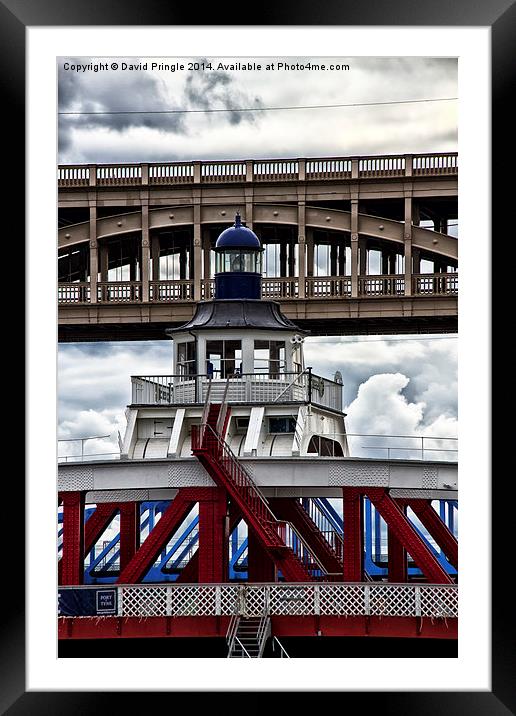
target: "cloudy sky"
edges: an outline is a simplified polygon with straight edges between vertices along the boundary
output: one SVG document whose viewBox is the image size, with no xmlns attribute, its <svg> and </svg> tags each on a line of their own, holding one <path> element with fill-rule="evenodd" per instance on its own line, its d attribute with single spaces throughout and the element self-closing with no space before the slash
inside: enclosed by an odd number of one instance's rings
<svg viewBox="0 0 516 716">
<path fill-rule="evenodd" d="M 60 113 L 85 112 L 96 114 L 59 114 L 59 161 L 63 163 L 223 159 L 397 153 L 457 150 L 457 101 L 422 102 L 411 104 L 378 104 L 374 106 L 328 108 L 327 105 L 399 102 L 457 97 L 457 60 L 452 58 L 82 58 L 61 58 L 58 63 Z M 213 66 L 211 70 L 151 71 L 151 63 L 172 65 L 179 62 L 187 66 L 192 60 Z M 278 70 L 277 63 L 290 64 L 348 65 L 350 70 Z M 262 65 L 261 71 L 225 71 L 217 66 L 249 61 Z M 70 68 L 106 64 L 109 69 L 79 71 Z M 325 104 L 320 109 L 289 109 L 264 111 L 276 107 L 302 107 Z M 121 70 L 124 62 L 138 67 L 147 64 L 148 70 Z M 121 112 L 125 110 L 133 114 L 97 114 L 102 112 Z M 115 72 L 109 68 L 115 59 L 119 68 Z M 206 113 L 197 110 L 227 110 Z M 276 69 L 266 71 L 271 62 Z M 236 109 L 255 110 L 240 113 Z"/>
<path fill-rule="evenodd" d="M 59 112 L 98 112 L 186 110 L 190 112 L 143 114 L 59 114 L 59 162 L 82 163 L 315 156 L 450 151 L 457 149 L 457 101 L 266 111 L 269 107 L 395 102 L 399 101 L 457 97 L 457 64 L 455 59 L 425 58 L 63 58 L 58 62 Z M 316 373 L 330 377 L 340 369 L 345 383 L 344 397 L 349 432 L 450 437 L 457 435 L 457 342 L 454 336 L 392 337 L 309 337 L 305 343 L 306 365 L 312 365 Z M 90 450 L 112 450 L 117 430 L 125 430 L 124 408 L 130 401 L 130 374 L 171 374 L 171 345 L 169 341 L 147 342 L 64 344 L 59 347 L 59 438 L 111 434 L 105 446 L 91 442 Z M 79 72 L 63 67 L 114 62 L 130 64 L 211 62 L 213 70 L 197 71 L 104 70 Z M 349 71 L 229 71 L 217 69 L 218 63 L 247 62 L 272 63 L 349 64 Z M 77 444 L 62 444 L 60 454 L 77 453 Z M 224 109 L 220 112 L 194 112 L 190 111 Z"/>
</svg>

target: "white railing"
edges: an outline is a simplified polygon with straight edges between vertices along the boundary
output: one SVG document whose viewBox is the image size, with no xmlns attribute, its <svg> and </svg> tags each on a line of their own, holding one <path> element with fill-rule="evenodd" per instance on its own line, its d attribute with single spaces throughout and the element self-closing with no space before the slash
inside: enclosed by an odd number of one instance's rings
<svg viewBox="0 0 516 716">
<path fill-rule="evenodd" d="M 99 452 L 86 452 L 86 442 L 93 440 L 107 440 L 111 438 L 111 435 L 105 435 L 101 436 L 92 436 L 62 439 L 58 439 L 58 463 L 69 462 L 84 462 L 89 460 L 106 459 L 118 459 L 120 456 L 120 452 L 114 452 L 114 451 L 98 453 Z M 59 454 L 64 444 L 80 444 L 80 451 L 72 454 Z"/>
<path fill-rule="evenodd" d="M 330 615 L 351 616 L 458 618 L 458 585 L 363 583 L 310 583 L 237 584 L 145 585 L 120 585 L 116 587 L 118 594 L 118 616 L 140 618 L 158 616 L 182 617 L 187 616 L 225 616 L 240 615 L 245 617 Z M 91 589 L 96 587 L 60 587 L 60 589 Z"/>
<path fill-rule="evenodd" d="M 342 407 L 342 385 L 329 379 L 314 375 L 308 370 L 300 374 L 283 372 L 242 374 L 227 378 L 211 377 L 207 375 L 193 375 L 131 376 L 132 390 L 132 404 L 145 405 L 182 404 L 197 404 L 205 402 L 208 386 L 211 380 L 212 402 L 221 402 L 224 397 L 229 402 L 255 403 L 284 402 L 308 402 L 340 411 Z"/>
<path fill-rule="evenodd" d="M 336 443 L 341 439 L 346 438 L 350 457 L 366 457 L 382 459 L 397 459 L 435 461 L 456 461 L 458 457 L 458 439 L 450 437 L 394 435 L 339 433 L 329 433 L 322 436 L 314 436 L 314 443 L 317 447 L 317 439 L 320 438 L 319 455 L 333 457 Z M 325 437 L 329 438 L 332 442 L 323 441 Z"/>
</svg>

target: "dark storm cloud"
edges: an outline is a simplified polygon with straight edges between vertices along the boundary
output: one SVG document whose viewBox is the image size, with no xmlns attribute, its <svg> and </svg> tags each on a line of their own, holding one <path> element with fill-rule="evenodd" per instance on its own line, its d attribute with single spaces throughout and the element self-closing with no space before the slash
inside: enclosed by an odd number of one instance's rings
<svg viewBox="0 0 516 716">
<path fill-rule="evenodd" d="M 209 109 L 222 107 L 231 110 L 252 107 L 261 108 L 263 104 L 259 97 L 250 98 L 248 94 L 236 88 L 233 80 L 227 72 L 219 71 L 193 73 L 187 77 L 184 94 L 189 106 L 205 109 Z M 227 114 L 228 121 L 234 125 L 239 124 L 243 121 L 253 122 L 256 116 L 251 112 L 238 112 L 234 111 Z M 209 62 L 205 58 L 204 62 Z"/>
<path fill-rule="evenodd" d="M 63 63 L 59 66 L 58 104 L 60 112 L 100 112 L 129 110 L 162 110 L 171 108 L 170 100 L 165 96 L 165 87 L 158 77 L 146 72 L 137 73 L 111 72 L 107 74 L 75 73 L 63 69 Z M 79 128 L 91 130 L 106 128 L 113 131 L 122 132 L 132 127 L 147 127 L 175 133 L 187 133 L 183 114 L 97 114 L 95 115 L 78 115 L 60 116 L 59 121 L 59 147 L 60 153 L 69 146 L 73 130 Z M 70 64 L 86 64 L 89 58 L 70 58 Z"/>
<path fill-rule="evenodd" d="M 200 71 L 187 75 L 183 86 L 172 100 L 168 94 L 166 83 L 159 75 L 144 71 L 138 72 L 121 71 L 102 73 L 77 73 L 64 69 L 64 61 L 59 66 L 58 83 L 58 96 L 59 112 L 110 112 L 127 110 L 147 112 L 151 110 L 158 112 L 173 109 L 207 109 L 217 108 L 234 110 L 240 107 L 261 107 L 260 97 L 249 97 L 247 93 L 236 88 L 234 78 L 225 72 L 216 71 L 212 72 Z M 144 127 L 178 135 L 188 135 L 187 114 L 122 114 L 68 115 L 59 117 L 59 150 L 61 154 L 70 147 L 75 129 L 95 130 L 104 128 L 120 133 L 133 128 Z M 254 121 L 253 112 L 216 114 L 217 121 L 235 124 Z M 87 64 L 91 58 L 66 58 L 70 64 Z M 120 58 L 119 65 L 123 62 L 138 64 L 139 58 Z"/>
</svg>

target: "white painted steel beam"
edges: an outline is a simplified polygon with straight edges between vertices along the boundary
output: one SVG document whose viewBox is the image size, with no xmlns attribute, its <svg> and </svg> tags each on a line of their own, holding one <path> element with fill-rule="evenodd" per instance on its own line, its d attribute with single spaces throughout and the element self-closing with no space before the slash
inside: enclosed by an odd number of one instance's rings
<svg viewBox="0 0 516 716">
<path fill-rule="evenodd" d="M 242 462 L 258 486 L 266 492 L 280 490 L 282 495 L 299 496 L 305 494 L 302 490 L 311 490 L 318 495 L 330 493 L 340 495 L 340 488 L 344 486 L 386 487 L 393 490 L 405 491 L 409 490 L 442 491 L 448 499 L 455 499 L 458 488 L 457 463 L 408 460 L 386 460 L 355 458 L 277 458 L 242 458 Z M 213 482 L 202 466 L 193 458 L 165 460 L 120 460 L 59 464 L 58 469 L 58 490 L 65 491 L 141 490 L 215 486 Z"/>
</svg>

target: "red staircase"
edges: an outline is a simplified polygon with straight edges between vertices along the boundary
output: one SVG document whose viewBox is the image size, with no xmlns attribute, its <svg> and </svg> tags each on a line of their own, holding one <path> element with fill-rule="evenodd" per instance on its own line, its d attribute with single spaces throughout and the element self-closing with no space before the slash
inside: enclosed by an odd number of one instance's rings
<svg viewBox="0 0 516 716">
<path fill-rule="evenodd" d="M 343 570 L 342 557 L 338 555 L 321 532 L 319 528 L 297 499 L 293 498 L 275 498 L 270 500 L 270 505 L 276 515 L 281 519 L 287 520 L 291 522 L 311 551 L 316 555 L 328 574 L 338 575 L 341 579 Z"/>
<path fill-rule="evenodd" d="M 221 404 L 211 404 L 205 408 L 206 421 L 201 425 L 192 425 L 192 451 L 218 486 L 225 488 L 229 495 L 239 507 L 245 520 L 282 573 L 286 581 L 298 582 L 303 581 L 312 581 L 311 568 L 321 568 L 299 538 L 295 540 L 299 555 L 286 544 L 291 527 L 287 523 L 278 521 L 271 510 L 267 501 L 261 494 L 251 478 L 217 430 L 221 408 Z M 225 404 L 224 425 L 219 432 L 224 435 L 229 413 Z"/>
</svg>

